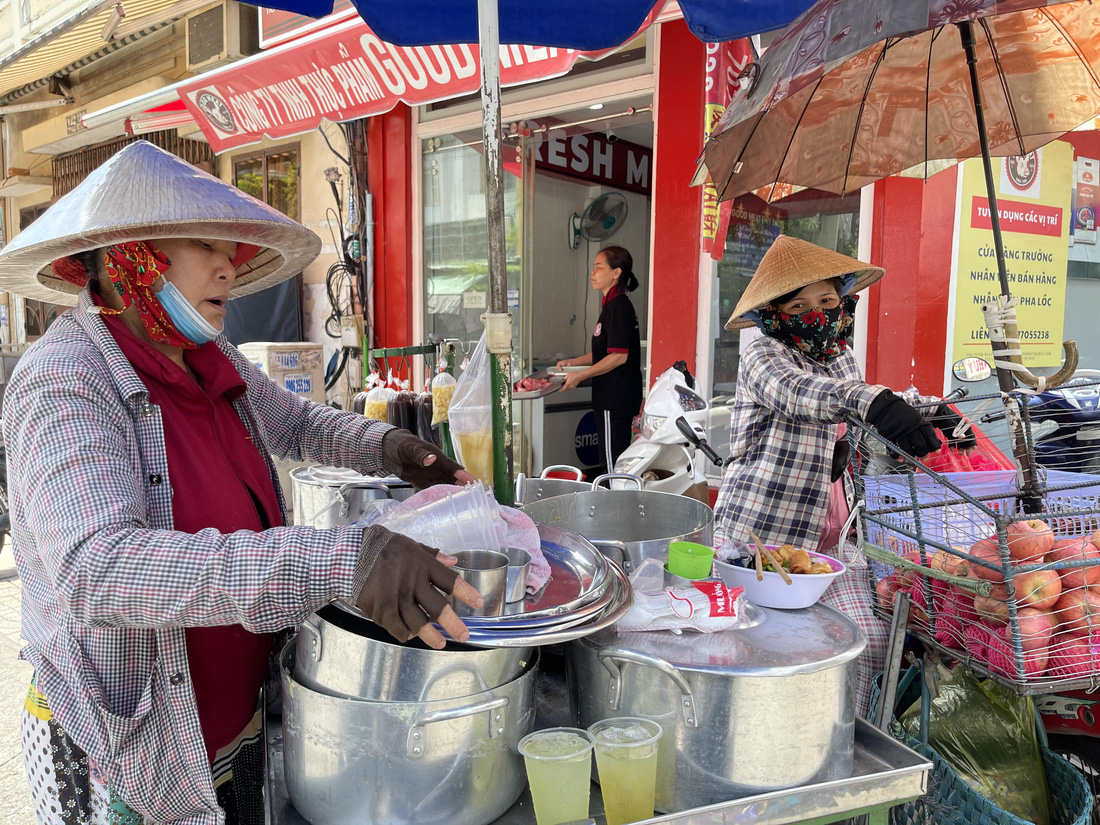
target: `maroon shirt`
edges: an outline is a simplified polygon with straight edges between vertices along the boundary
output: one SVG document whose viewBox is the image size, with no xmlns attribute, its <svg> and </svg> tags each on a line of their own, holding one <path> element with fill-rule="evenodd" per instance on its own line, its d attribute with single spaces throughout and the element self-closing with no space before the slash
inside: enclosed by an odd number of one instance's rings
<svg viewBox="0 0 1100 825">
<path fill-rule="evenodd" d="M 151 344 L 135 335 L 117 315 L 102 316 L 122 351 L 148 389 L 151 403 L 160 407 L 172 492 L 172 509 L 175 529 L 193 534 L 210 527 L 222 533 L 257 530 L 283 525 L 275 489 L 264 461 L 230 402 L 245 392 L 246 384 L 227 358 L 212 342 L 184 353 L 184 360 L 199 378 L 199 384 Z M 263 682 L 273 637 L 269 634 L 252 634 L 240 625 L 186 628 L 189 668 L 206 749 L 211 762 L 216 751 L 232 742 L 253 716 L 258 692 Z"/>
</svg>

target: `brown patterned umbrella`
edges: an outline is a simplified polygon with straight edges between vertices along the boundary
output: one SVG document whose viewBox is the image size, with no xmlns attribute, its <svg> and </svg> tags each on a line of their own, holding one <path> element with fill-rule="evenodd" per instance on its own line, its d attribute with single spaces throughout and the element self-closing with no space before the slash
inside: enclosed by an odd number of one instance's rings
<svg viewBox="0 0 1100 825">
<path fill-rule="evenodd" d="M 1017 380 L 1040 389 L 1056 386 L 1075 372 L 1078 356 L 1074 342 L 1065 342 L 1066 361 L 1054 377 L 1034 377 L 1022 364 L 1013 299 L 1009 289 L 990 157 L 1027 154 L 1100 114 L 1100 4 L 1078 0 L 820 0 L 785 30 L 750 72 L 705 147 L 703 163 L 722 200 L 760 190 L 769 200 L 787 193 L 793 184 L 842 194 L 913 167 L 983 156 L 1002 296 L 984 309 L 1001 391 L 1011 391 Z M 1027 512 L 1040 508 L 1033 465 L 1023 444 L 1018 413 L 1006 400 L 1016 457 L 1023 471 Z"/>
</svg>

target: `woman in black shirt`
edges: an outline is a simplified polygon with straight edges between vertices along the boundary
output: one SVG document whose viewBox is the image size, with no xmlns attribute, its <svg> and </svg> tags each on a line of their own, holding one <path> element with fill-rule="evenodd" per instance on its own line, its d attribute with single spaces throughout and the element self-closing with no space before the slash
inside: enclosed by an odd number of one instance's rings
<svg viewBox="0 0 1100 825">
<path fill-rule="evenodd" d="M 589 279 L 591 287 L 602 292 L 601 312 L 593 332 L 591 353 L 558 362 L 558 367 L 583 366 L 587 369 L 568 374 L 561 391 L 572 390 L 583 380 L 592 379 L 592 404 L 597 420 L 602 456 L 609 472 L 613 469 L 615 461 L 631 442 L 631 421 L 640 408 L 642 397 L 642 384 L 639 323 L 634 309 L 626 293 L 637 288 L 639 282 L 632 271 L 632 257 L 628 251 L 619 246 L 610 246 L 597 253 Z"/>
</svg>

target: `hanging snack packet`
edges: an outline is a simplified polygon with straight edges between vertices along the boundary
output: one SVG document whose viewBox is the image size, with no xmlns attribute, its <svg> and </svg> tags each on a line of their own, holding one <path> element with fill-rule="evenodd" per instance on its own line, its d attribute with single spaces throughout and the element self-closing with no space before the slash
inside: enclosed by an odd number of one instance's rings
<svg viewBox="0 0 1100 825">
<path fill-rule="evenodd" d="M 448 373 L 441 372 L 433 378 L 431 385 L 432 406 L 433 412 L 431 424 L 434 426 L 449 420 L 449 407 L 457 385 L 456 379 Z"/>
</svg>

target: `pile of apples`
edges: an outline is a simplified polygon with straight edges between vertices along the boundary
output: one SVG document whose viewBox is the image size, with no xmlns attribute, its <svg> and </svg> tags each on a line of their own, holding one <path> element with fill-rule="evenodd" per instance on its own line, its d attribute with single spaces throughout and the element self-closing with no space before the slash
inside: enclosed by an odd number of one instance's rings
<svg viewBox="0 0 1100 825">
<path fill-rule="evenodd" d="M 1010 523 L 1007 528 L 1007 544 L 1012 567 L 1041 564 L 1055 565 L 1084 560 L 1090 564 L 1072 569 L 1037 569 L 1012 575 L 1020 640 L 1024 653 L 1026 677 L 1079 678 L 1094 675 L 1100 668 L 1092 662 L 1100 655 L 1100 530 L 1089 536 L 1057 537 L 1048 523 L 1037 519 Z M 929 631 L 926 593 L 930 590 L 936 619 L 936 640 L 949 648 L 964 649 L 989 665 L 990 669 L 1016 679 L 1009 603 L 996 536 L 979 540 L 960 557 L 941 549 L 922 563 L 952 575 L 992 582 L 990 596 L 973 596 L 969 591 L 929 578 L 927 591 L 923 579 L 917 572 L 899 570 L 877 582 L 875 599 L 884 610 L 891 610 L 895 592 L 907 589 L 912 599 L 911 622 Z M 901 557 L 919 566 L 922 562 L 919 551 L 909 551 Z M 996 570 L 971 563 L 971 559 L 989 562 Z"/>
</svg>

